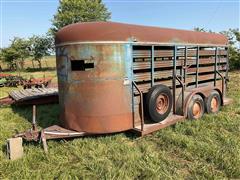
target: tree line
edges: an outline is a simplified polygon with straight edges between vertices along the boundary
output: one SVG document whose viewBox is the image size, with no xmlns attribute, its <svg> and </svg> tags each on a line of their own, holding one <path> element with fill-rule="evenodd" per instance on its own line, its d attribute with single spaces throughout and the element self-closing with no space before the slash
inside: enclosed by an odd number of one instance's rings
<svg viewBox="0 0 240 180">
<path fill-rule="evenodd" d="M 0 60 L 7 64 L 9 69 L 12 71 L 19 69 L 23 70 L 24 69 L 25 61 L 29 57 L 32 61 L 33 68 L 35 68 L 34 65 L 34 61 L 38 63 L 38 66 L 41 70 L 42 66 L 42 65 L 41 61 L 43 57 L 49 55 L 53 53 L 54 47 L 53 41 L 51 37 L 51 36 L 46 35 L 38 36 L 34 35 L 33 37 L 27 38 L 14 37 L 9 46 L 10 47 L 3 48 L 1 49 L 0 54 Z"/>
</svg>

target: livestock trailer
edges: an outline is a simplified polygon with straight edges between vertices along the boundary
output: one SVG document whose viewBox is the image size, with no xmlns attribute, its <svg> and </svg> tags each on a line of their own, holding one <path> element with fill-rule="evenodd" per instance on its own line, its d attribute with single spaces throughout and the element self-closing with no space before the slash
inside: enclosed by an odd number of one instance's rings
<svg viewBox="0 0 240 180">
<path fill-rule="evenodd" d="M 141 135 L 147 134 L 185 119 L 200 119 L 204 113 L 217 113 L 221 105 L 229 104 L 231 100 L 226 97 L 226 82 L 228 78 L 228 41 L 226 37 L 220 34 L 214 33 L 198 32 L 127 24 L 111 22 L 90 22 L 71 24 L 61 29 L 56 35 L 56 54 L 60 111 L 60 118 L 64 128 L 89 134 L 101 134 L 133 130 Z"/>
</svg>

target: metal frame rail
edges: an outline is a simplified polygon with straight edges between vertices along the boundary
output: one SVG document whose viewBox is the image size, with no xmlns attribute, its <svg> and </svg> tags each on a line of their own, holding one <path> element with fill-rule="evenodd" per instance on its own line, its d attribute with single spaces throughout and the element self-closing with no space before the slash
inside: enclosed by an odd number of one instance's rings
<svg viewBox="0 0 240 180">
<path fill-rule="evenodd" d="M 223 75 L 217 70 L 216 69 L 216 73 L 221 77 L 222 81 L 222 96 L 223 98 L 225 94 L 224 85 L 225 83 Z"/>
<path fill-rule="evenodd" d="M 139 93 L 140 97 L 141 111 L 141 131 L 143 131 L 144 125 L 144 116 L 143 101 L 143 97 L 142 93 L 135 82 L 133 80 L 132 83 L 135 88 L 136 88 Z M 135 124 L 134 127 L 135 129 Z M 133 105 L 134 107 L 134 104 Z"/>
<path fill-rule="evenodd" d="M 180 79 L 178 76 L 174 77 L 178 80 L 182 87 L 182 114 L 184 114 L 184 107 L 183 109 L 184 105 L 184 91 L 185 87 L 184 89 L 185 85 Z"/>
<path fill-rule="evenodd" d="M 196 51 L 197 51 L 196 56 L 196 89 L 198 86 L 198 81 L 199 67 L 199 46 L 195 47 L 197 48 Z"/>
<path fill-rule="evenodd" d="M 226 83 L 226 89 L 229 87 L 227 85 L 229 84 L 227 83 L 229 80 L 229 75 L 228 77 L 229 67 L 229 49 L 227 46 L 225 49 L 227 52 L 227 67 L 225 75 Z"/>
<path fill-rule="evenodd" d="M 173 79 L 172 86 L 173 102 L 173 114 L 176 114 L 176 68 L 177 52 L 177 46 L 174 46 L 174 51 L 173 66 Z"/>
<path fill-rule="evenodd" d="M 214 71 L 214 86 L 216 86 L 217 70 L 217 65 L 218 51 L 218 47 L 216 47 L 215 50 L 215 58 Z"/>
<path fill-rule="evenodd" d="M 186 85 L 187 69 L 187 61 L 188 55 L 187 57 L 188 51 L 188 49 L 186 45 L 185 47 L 185 53 L 184 66 L 184 84 Z"/>
<path fill-rule="evenodd" d="M 155 86 L 154 85 L 154 57 L 155 59 L 154 54 L 154 46 L 152 46 L 151 49 L 151 87 Z"/>
<path fill-rule="evenodd" d="M 226 75 L 225 76 L 227 80 L 229 79 L 228 75 L 229 69 L 229 48 L 228 47 L 226 48 L 227 54 L 227 66 Z"/>
</svg>

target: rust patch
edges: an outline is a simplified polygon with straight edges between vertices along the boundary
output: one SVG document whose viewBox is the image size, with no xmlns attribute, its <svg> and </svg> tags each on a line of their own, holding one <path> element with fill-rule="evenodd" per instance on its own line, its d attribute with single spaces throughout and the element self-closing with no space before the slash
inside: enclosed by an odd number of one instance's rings
<svg viewBox="0 0 240 180">
<path fill-rule="evenodd" d="M 118 132 L 130 129 L 133 127 L 132 121 L 131 90 L 131 85 L 124 85 L 124 81 L 126 73 L 125 62 L 126 64 L 124 45 L 87 45 L 74 45 L 66 46 L 67 56 L 57 56 L 57 68 L 59 76 L 59 101 L 61 109 L 61 113 L 60 117 L 65 128 L 71 129 L 77 131 L 83 131 L 89 133 L 105 133 Z M 88 70 L 81 69 L 72 71 L 72 61 L 87 61 L 90 59 L 93 64 L 94 62 L 94 67 Z M 84 65 L 83 62 L 80 66 Z"/>
<path fill-rule="evenodd" d="M 64 43 L 69 42 L 75 42 L 98 41 L 129 41 L 130 39 L 134 39 L 134 41 L 143 42 L 151 42 L 171 44 L 181 43 L 186 44 L 211 44 L 222 45 L 224 46 L 228 44 L 227 38 L 223 35 L 215 33 L 198 32 L 186 30 L 179 30 L 175 29 L 154 27 L 128 24 L 111 22 L 87 22 L 85 23 L 78 23 L 69 25 L 61 29 L 56 35 L 56 44 Z"/>
</svg>

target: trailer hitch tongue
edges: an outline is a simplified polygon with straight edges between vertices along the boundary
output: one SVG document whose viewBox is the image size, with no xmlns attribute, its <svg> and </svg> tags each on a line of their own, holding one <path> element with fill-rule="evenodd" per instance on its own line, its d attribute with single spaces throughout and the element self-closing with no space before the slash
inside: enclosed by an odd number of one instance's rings
<svg viewBox="0 0 240 180">
<path fill-rule="evenodd" d="M 40 138 L 40 131 L 33 131 L 31 128 L 30 130 L 17 134 L 12 137 L 15 138 L 20 137 L 27 141 L 38 141 Z"/>
<path fill-rule="evenodd" d="M 48 153 L 48 150 L 46 141 L 46 137 L 44 133 L 44 130 L 40 131 L 37 130 L 36 119 L 36 105 L 33 105 L 32 116 L 32 128 L 29 130 L 25 132 L 21 133 L 18 134 L 13 137 L 20 137 L 26 140 L 27 141 L 42 141 L 43 145 L 43 146 L 45 153 Z"/>
<path fill-rule="evenodd" d="M 28 141 L 33 141 L 31 140 L 38 141 L 40 138 L 40 131 L 37 130 L 36 119 L 36 105 L 33 105 L 32 116 L 32 128 L 29 130 L 15 135 L 14 138 L 20 137 Z"/>
<path fill-rule="evenodd" d="M 32 127 L 31 129 L 21 133 L 19 133 L 13 136 L 13 140 L 15 138 L 19 138 L 23 139 L 27 141 L 33 141 L 38 142 L 36 141 L 42 142 L 44 151 L 46 153 L 48 153 L 47 140 L 50 139 L 68 138 L 79 137 L 87 135 L 89 133 L 84 132 L 80 132 L 67 129 L 64 128 L 57 125 L 54 125 L 41 130 L 39 130 L 37 129 L 36 120 L 36 107 L 37 106 L 33 105 L 33 112 L 32 123 Z"/>
</svg>

